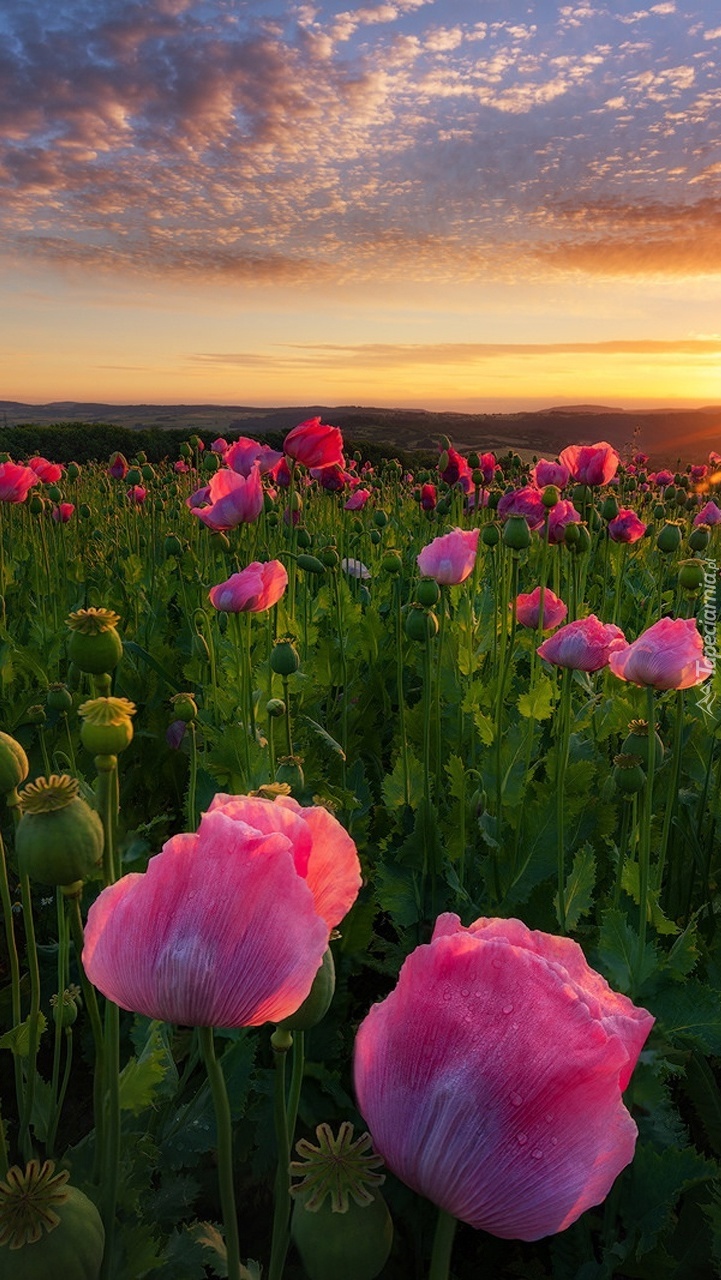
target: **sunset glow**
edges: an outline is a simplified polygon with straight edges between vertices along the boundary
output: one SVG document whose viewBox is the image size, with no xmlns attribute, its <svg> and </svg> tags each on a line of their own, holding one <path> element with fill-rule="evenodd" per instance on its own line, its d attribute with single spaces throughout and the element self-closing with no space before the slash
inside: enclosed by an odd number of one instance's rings
<svg viewBox="0 0 721 1280">
<path fill-rule="evenodd" d="M 721 25 L 712 0 L 667 0 L 644 7 L 503 0 L 394 0 L 347 9 L 334 2 L 285 4 L 271 0 L 151 0 L 141 5 L 118 0 L 6 0 L 0 13 L 0 252 L 3 286 L 0 398 L 39 403 L 54 400 L 270 405 L 324 403 L 503 411 L 571 402 L 641 407 L 721 404 L 721 232 Z"/>
</svg>

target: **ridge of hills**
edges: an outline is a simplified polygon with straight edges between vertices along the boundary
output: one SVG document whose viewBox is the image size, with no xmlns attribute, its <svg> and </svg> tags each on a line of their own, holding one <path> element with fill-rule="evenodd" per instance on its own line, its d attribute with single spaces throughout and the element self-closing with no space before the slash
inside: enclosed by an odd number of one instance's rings
<svg viewBox="0 0 721 1280">
<path fill-rule="evenodd" d="M 625 410 L 603 405 L 587 404 L 557 406 L 542 410 L 507 413 L 474 413 L 349 405 L 315 405 L 272 407 L 206 404 L 107 404 L 99 402 L 58 401 L 40 405 L 0 399 L 0 447 L 3 426 L 38 425 L 62 427 L 63 423 L 110 424 L 133 429 L 144 428 L 260 434 L 287 430 L 314 415 L 339 427 L 349 439 L 393 446 L 408 451 L 435 449 L 440 435 L 446 435 L 460 452 L 515 449 L 523 454 L 554 455 L 569 444 L 605 440 L 626 454 L 641 450 L 649 454 L 654 464 L 705 460 L 711 448 L 721 452 L 721 406 L 686 409 Z"/>
</svg>

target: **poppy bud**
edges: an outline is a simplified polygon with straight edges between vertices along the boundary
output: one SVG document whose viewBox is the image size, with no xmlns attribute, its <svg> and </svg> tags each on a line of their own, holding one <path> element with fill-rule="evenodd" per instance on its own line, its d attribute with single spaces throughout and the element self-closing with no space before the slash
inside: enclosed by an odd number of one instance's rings
<svg viewBox="0 0 721 1280">
<path fill-rule="evenodd" d="M 697 559 L 691 559 L 681 563 L 678 576 L 679 585 L 685 590 L 691 593 L 698 591 L 703 584 L 704 580 L 704 571 L 703 566 Z"/>
<path fill-rule="evenodd" d="M 513 550 L 524 550 L 530 545 L 530 530 L 527 521 L 523 515 L 514 514 L 509 516 L 503 527 L 502 539 L 504 544 Z"/>
<path fill-rule="evenodd" d="M 315 977 L 309 994 L 296 1011 L 277 1024 L 283 1029 L 292 1032 L 309 1030 L 321 1021 L 330 1007 L 335 989 L 335 966 L 331 950 L 327 947 L 319 969 Z"/>
<path fill-rule="evenodd" d="M 310 554 L 302 553 L 297 558 L 297 564 L 299 568 L 308 573 L 318 575 L 322 575 L 325 571 L 325 565 L 316 557 Z"/>
<path fill-rule="evenodd" d="M 27 778 L 29 771 L 29 762 L 24 749 L 19 742 L 4 732 L 0 732 L 0 793 L 4 795 L 14 791 Z"/>
<path fill-rule="evenodd" d="M 63 713 L 68 713 L 72 708 L 72 696 L 66 685 L 59 683 L 49 685 L 46 701 L 48 708 Z"/>
<path fill-rule="evenodd" d="M 420 580 L 416 589 L 416 599 L 419 604 L 426 608 L 431 608 L 439 602 L 441 594 L 440 588 L 435 578 L 429 577 Z"/>
<path fill-rule="evenodd" d="M 657 548 L 662 552 L 666 554 L 672 553 L 678 549 L 681 544 L 682 536 L 680 527 L 676 522 L 667 521 L 659 533 L 656 542 Z"/>
<path fill-rule="evenodd" d="M 631 795 L 638 794 L 645 787 L 646 777 L 642 765 L 641 757 L 630 754 L 618 754 L 614 759 L 613 777 L 618 791 L 625 795 Z"/>
<path fill-rule="evenodd" d="M 710 527 L 706 525 L 702 524 L 692 529 L 688 539 L 689 548 L 694 552 L 701 551 L 706 549 L 710 540 Z"/>
<path fill-rule="evenodd" d="M 500 539 L 500 532 L 497 525 L 491 523 L 483 526 L 481 534 L 481 539 L 486 546 L 493 547 L 497 545 Z"/>
<path fill-rule="evenodd" d="M 275 673 L 284 676 L 290 676 L 298 670 L 300 665 L 300 660 L 297 650 L 294 645 L 292 638 L 289 637 L 276 642 L 270 654 L 270 666 Z"/>
<path fill-rule="evenodd" d="M 431 639 L 438 633 L 439 625 L 437 616 L 429 609 L 424 608 L 421 604 L 414 603 L 410 606 L 405 619 L 405 632 L 409 639 L 419 642 L 423 642 Z"/>
<path fill-rule="evenodd" d="M 198 707 L 192 694 L 186 692 L 182 692 L 171 697 L 170 701 L 173 708 L 174 718 L 178 719 L 187 724 L 195 720 L 198 714 Z"/>
<path fill-rule="evenodd" d="M 296 541 L 301 550 L 308 550 L 312 543 L 312 538 L 307 528 L 303 526 L 298 526 L 296 533 Z"/>
</svg>

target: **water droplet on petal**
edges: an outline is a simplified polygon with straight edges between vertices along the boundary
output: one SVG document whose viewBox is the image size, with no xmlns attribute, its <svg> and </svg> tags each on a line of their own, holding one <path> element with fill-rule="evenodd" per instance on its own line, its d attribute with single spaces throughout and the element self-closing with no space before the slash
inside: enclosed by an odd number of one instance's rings
<svg viewBox="0 0 721 1280">
<path fill-rule="evenodd" d="M 552 1137 L 551 1140 L 551 1145 L 555 1147 L 557 1145 L 558 1141 L 557 1137 Z"/>
<path fill-rule="evenodd" d="M 520 1145 L 524 1145 L 527 1143 L 528 1139 L 527 1135 L 524 1133 L 519 1133 L 517 1136 L 517 1140 Z"/>
<path fill-rule="evenodd" d="M 513 1007 L 514 1007 L 512 1003 L 506 1003 L 502 1008 L 502 1012 L 506 1015 L 510 1015 L 513 1011 Z"/>
<path fill-rule="evenodd" d="M 470 994 L 470 992 L 468 988 L 462 988 L 461 991 L 461 995 L 463 998 L 467 998 Z"/>
<path fill-rule="evenodd" d="M 549 1112 L 550 1113 L 546 1113 L 545 1118 L 546 1123 L 552 1123 L 553 1119 L 553 1114 Z"/>
<path fill-rule="evenodd" d="M 502 967 L 502 961 L 499 957 L 492 960 L 492 967 L 499 969 Z"/>
<path fill-rule="evenodd" d="M 520 1106 L 522 1103 L 522 1099 L 521 1095 L 517 1093 L 513 1093 L 510 1097 L 510 1100 L 513 1106 Z"/>
<path fill-rule="evenodd" d="M 445 1001 L 450 1001 L 452 997 L 452 993 L 450 987 L 445 987 L 443 993 L 443 997 Z"/>
<path fill-rule="evenodd" d="M 532 1158 L 537 1160 L 543 1158 L 543 1152 L 538 1147 L 532 1151 Z"/>
</svg>

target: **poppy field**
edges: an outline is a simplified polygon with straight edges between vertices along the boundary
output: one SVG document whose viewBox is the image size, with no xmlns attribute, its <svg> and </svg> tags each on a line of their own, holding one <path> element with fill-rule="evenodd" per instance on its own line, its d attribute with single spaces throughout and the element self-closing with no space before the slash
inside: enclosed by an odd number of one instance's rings
<svg viewBox="0 0 721 1280">
<path fill-rule="evenodd" d="M 161 464 L 119 454 L 83 465 L 0 455 L 0 1110 L 0 1280 L 204 1280 L 471 1280 L 607 1280 L 721 1276 L 721 677 L 718 663 L 721 455 L 662 469 L 641 453 L 623 458 L 608 444 L 570 445 L 554 460 L 459 453 L 443 438 L 432 466 L 368 461 L 331 426 L 313 418 L 290 431 L 278 450 L 252 439 L 189 440 Z"/>
</svg>

